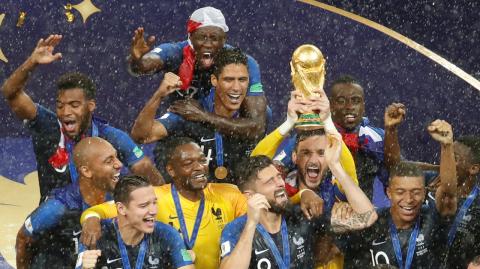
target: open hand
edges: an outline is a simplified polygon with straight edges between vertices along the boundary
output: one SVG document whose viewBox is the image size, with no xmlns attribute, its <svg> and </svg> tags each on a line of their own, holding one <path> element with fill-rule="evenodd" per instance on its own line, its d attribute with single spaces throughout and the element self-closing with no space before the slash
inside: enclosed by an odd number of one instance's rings
<svg viewBox="0 0 480 269">
<path fill-rule="evenodd" d="M 58 60 L 62 58 L 62 53 L 53 53 L 55 47 L 58 45 L 62 38 L 62 35 L 51 35 L 46 39 L 40 39 L 37 44 L 37 45 L 29 58 L 36 64 L 48 64 Z"/>
<path fill-rule="evenodd" d="M 132 39 L 131 48 L 131 56 L 133 60 L 137 61 L 141 59 L 143 55 L 144 55 L 150 51 L 152 46 L 153 45 L 155 41 L 155 37 L 153 36 L 149 36 L 147 40 L 145 40 L 144 35 L 144 29 L 143 27 L 139 27 L 134 31 L 134 35 Z"/>
</svg>

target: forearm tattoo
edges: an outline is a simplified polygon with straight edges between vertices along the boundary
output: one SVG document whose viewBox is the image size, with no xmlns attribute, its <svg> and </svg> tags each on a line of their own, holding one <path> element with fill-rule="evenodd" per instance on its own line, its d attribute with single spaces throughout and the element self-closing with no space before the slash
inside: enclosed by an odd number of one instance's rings
<svg viewBox="0 0 480 269">
<path fill-rule="evenodd" d="M 335 233 L 343 233 L 354 230 L 361 230 L 367 227 L 370 220 L 375 210 L 373 209 L 363 213 L 353 213 L 351 217 L 347 219 L 338 218 L 336 217 L 332 217 L 331 222 L 332 228 Z"/>
</svg>

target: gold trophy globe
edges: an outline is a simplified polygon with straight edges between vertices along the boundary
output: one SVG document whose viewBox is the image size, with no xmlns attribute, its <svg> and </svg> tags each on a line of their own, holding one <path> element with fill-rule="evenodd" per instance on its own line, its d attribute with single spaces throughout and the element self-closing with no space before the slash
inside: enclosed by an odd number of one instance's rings
<svg viewBox="0 0 480 269">
<path fill-rule="evenodd" d="M 315 45 L 305 44 L 297 48 L 294 52 L 290 63 L 291 69 L 292 82 L 295 89 L 303 94 L 303 98 L 306 99 L 313 95 L 318 95 L 315 90 L 323 90 L 325 79 L 325 63 L 326 61 L 321 52 Z M 311 111 L 300 115 L 299 118 L 295 124 L 295 128 L 302 130 L 310 130 L 323 128 L 324 124 L 320 119 L 320 117 L 316 112 Z"/>
</svg>

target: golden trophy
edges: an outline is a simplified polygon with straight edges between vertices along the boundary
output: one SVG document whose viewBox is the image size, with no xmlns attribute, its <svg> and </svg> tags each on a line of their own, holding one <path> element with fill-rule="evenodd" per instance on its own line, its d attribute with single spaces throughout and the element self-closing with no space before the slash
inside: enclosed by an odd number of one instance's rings
<svg viewBox="0 0 480 269">
<path fill-rule="evenodd" d="M 303 98 L 306 99 L 313 95 L 318 95 L 315 90 L 323 90 L 325 79 L 325 63 L 326 61 L 321 52 L 315 45 L 305 44 L 297 48 L 294 52 L 290 63 L 291 69 L 292 82 L 295 89 L 303 94 Z M 309 130 L 322 128 L 324 125 L 317 113 L 312 111 L 300 115 L 299 118 L 295 124 L 295 128 L 303 130 Z"/>
</svg>

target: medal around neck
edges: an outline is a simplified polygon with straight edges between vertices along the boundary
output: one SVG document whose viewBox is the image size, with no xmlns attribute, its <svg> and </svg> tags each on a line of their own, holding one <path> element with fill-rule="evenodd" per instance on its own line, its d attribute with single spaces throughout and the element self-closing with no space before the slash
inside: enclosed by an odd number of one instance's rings
<svg viewBox="0 0 480 269">
<path fill-rule="evenodd" d="M 228 172 L 227 168 L 223 166 L 220 166 L 215 169 L 214 174 L 217 179 L 222 180 L 226 178 L 228 174 Z"/>
<path fill-rule="evenodd" d="M 319 95 L 313 91 L 318 90 L 323 90 L 326 75 L 325 66 L 326 61 L 321 51 L 316 46 L 308 44 L 304 44 L 297 48 L 294 52 L 290 63 L 291 69 L 292 82 L 295 89 L 303 94 L 303 98 L 308 99 L 310 96 Z M 320 119 L 320 115 L 312 111 L 300 115 L 295 125 L 295 128 L 301 130 L 311 130 L 323 128 L 324 124 Z"/>
</svg>

